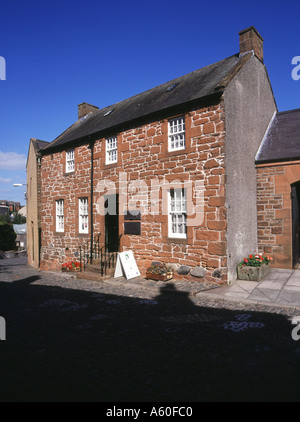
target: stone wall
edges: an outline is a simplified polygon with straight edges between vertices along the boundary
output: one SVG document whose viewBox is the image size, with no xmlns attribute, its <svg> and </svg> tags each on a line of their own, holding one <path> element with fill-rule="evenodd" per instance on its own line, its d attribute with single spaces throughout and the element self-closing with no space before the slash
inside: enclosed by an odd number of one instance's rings
<svg viewBox="0 0 300 422">
<path fill-rule="evenodd" d="M 118 163 L 109 165 L 105 165 L 105 138 L 96 140 L 94 148 L 94 199 L 93 204 L 94 218 L 93 225 L 95 234 L 100 232 L 104 243 L 104 217 L 101 213 L 100 206 L 104 194 L 109 192 L 109 187 L 114 186 L 120 201 L 119 230 L 121 237 L 121 250 L 132 249 L 142 274 L 152 260 L 195 267 L 200 266 L 206 268 L 208 277 L 217 269 L 222 269 L 223 281 L 227 278 L 225 186 L 224 149 L 224 119 L 223 104 L 219 103 L 208 107 L 204 107 L 180 114 L 185 115 L 186 135 L 186 149 L 178 151 L 168 152 L 168 119 L 145 123 L 118 133 L 111 133 L 118 138 Z M 42 269 L 58 269 L 62 262 L 73 257 L 76 250 L 89 236 L 78 234 L 78 197 L 90 197 L 91 152 L 86 144 L 75 149 L 75 173 L 65 174 L 65 151 L 55 152 L 42 158 L 42 190 L 41 194 L 42 208 Z M 166 200 L 162 186 L 174 182 L 189 183 L 192 188 L 187 195 L 191 214 L 197 206 L 202 207 L 205 217 L 187 228 L 187 239 L 173 239 L 168 237 L 168 215 L 164 215 Z M 139 209 L 141 213 L 141 235 L 124 235 L 124 213 L 127 209 Z M 65 207 L 65 233 L 55 233 L 55 203 L 56 199 L 64 199 Z M 202 194 L 194 186 L 203 183 Z"/>
</svg>

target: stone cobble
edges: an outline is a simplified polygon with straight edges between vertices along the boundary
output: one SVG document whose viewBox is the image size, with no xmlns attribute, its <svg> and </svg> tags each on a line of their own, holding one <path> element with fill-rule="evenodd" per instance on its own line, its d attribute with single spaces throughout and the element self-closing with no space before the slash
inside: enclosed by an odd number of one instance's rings
<svg viewBox="0 0 300 422">
<path fill-rule="evenodd" d="M 38 271 L 29 267 L 21 260 L 0 260 L 0 315 L 6 319 L 6 341 L 0 341 L 1 363 L 0 397 L 2 401 L 39 401 L 156 402 L 249 401 L 294 401 L 299 399 L 300 344 L 291 337 L 293 311 L 290 309 L 226 301 L 190 291 L 181 283 L 165 283 L 157 288 L 148 283 L 124 281 L 107 283 L 80 280 L 69 274 Z M 205 289 L 213 287 L 207 285 L 200 288 Z"/>
</svg>

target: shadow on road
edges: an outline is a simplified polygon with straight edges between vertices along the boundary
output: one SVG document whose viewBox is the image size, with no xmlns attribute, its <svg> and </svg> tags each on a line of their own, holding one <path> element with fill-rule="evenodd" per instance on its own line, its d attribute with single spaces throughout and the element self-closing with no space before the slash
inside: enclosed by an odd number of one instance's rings
<svg viewBox="0 0 300 422">
<path fill-rule="evenodd" d="M 6 341 L 0 341 L 1 371 L 0 396 L 2 401 L 84 401 L 115 402 L 153 402 L 252 401 L 299 401 L 299 383 L 300 346 L 291 337 L 292 325 L 286 316 L 260 312 L 210 308 L 197 305 L 190 300 L 187 293 L 177 291 L 174 285 L 160 288 L 160 294 L 152 299 L 146 299 L 78 290 L 56 286 L 43 286 L 39 275 L 26 277 L 26 271 L 24 277 L 11 282 L 2 282 L 0 273 L 0 315 L 6 319 Z"/>
</svg>

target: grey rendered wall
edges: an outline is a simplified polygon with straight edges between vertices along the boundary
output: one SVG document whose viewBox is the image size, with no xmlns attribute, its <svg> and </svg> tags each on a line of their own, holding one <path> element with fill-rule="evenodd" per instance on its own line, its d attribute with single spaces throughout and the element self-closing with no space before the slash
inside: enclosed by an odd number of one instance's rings
<svg viewBox="0 0 300 422">
<path fill-rule="evenodd" d="M 273 115 L 277 108 L 272 91 L 264 65 L 254 56 L 244 66 L 238 74 L 230 83 L 224 92 L 226 133 L 225 148 L 226 190 L 227 222 L 227 246 L 228 268 L 228 279 L 230 283 L 236 279 L 236 264 L 249 254 L 257 250 L 257 222 L 256 199 L 256 180 L 255 157 Z"/>
</svg>

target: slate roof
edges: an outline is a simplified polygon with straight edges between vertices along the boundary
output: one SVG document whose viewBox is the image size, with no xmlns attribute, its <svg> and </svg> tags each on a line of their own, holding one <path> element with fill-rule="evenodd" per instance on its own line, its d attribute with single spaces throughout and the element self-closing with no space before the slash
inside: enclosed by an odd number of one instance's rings
<svg viewBox="0 0 300 422">
<path fill-rule="evenodd" d="M 32 138 L 32 140 L 35 150 L 38 151 L 40 150 L 49 144 L 49 142 L 37 139 Z"/>
<path fill-rule="evenodd" d="M 275 116 L 270 127 L 267 132 L 256 157 L 256 163 L 280 162 L 285 161 L 292 161 L 300 159 L 300 109 L 296 109 L 283 112 L 278 112 Z"/>
<path fill-rule="evenodd" d="M 89 114 L 76 122 L 43 149 L 46 153 L 50 150 L 72 142 L 80 140 L 88 136 L 96 135 L 137 119 L 143 118 L 152 114 L 191 102 L 211 95 L 217 92 L 221 92 L 224 87 L 235 75 L 239 69 L 252 55 L 251 53 L 240 58 L 238 54 L 170 81 L 154 88 L 120 102 Z M 167 89 L 174 84 L 177 84 L 174 89 L 168 91 Z M 111 113 L 107 114 L 111 109 Z"/>
<path fill-rule="evenodd" d="M 33 138 L 30 139 L 30 140 L 34 148 L 35 154 L 36 154 L 46 146 L 49 145 L 49 142 Z M 28 149 L 27 161 L 26 164 L 26 169 L 28 164 L 29 151 Z M 29 150 L 30 148 L 30 143 L 29 145 Z"/>
</svg>

